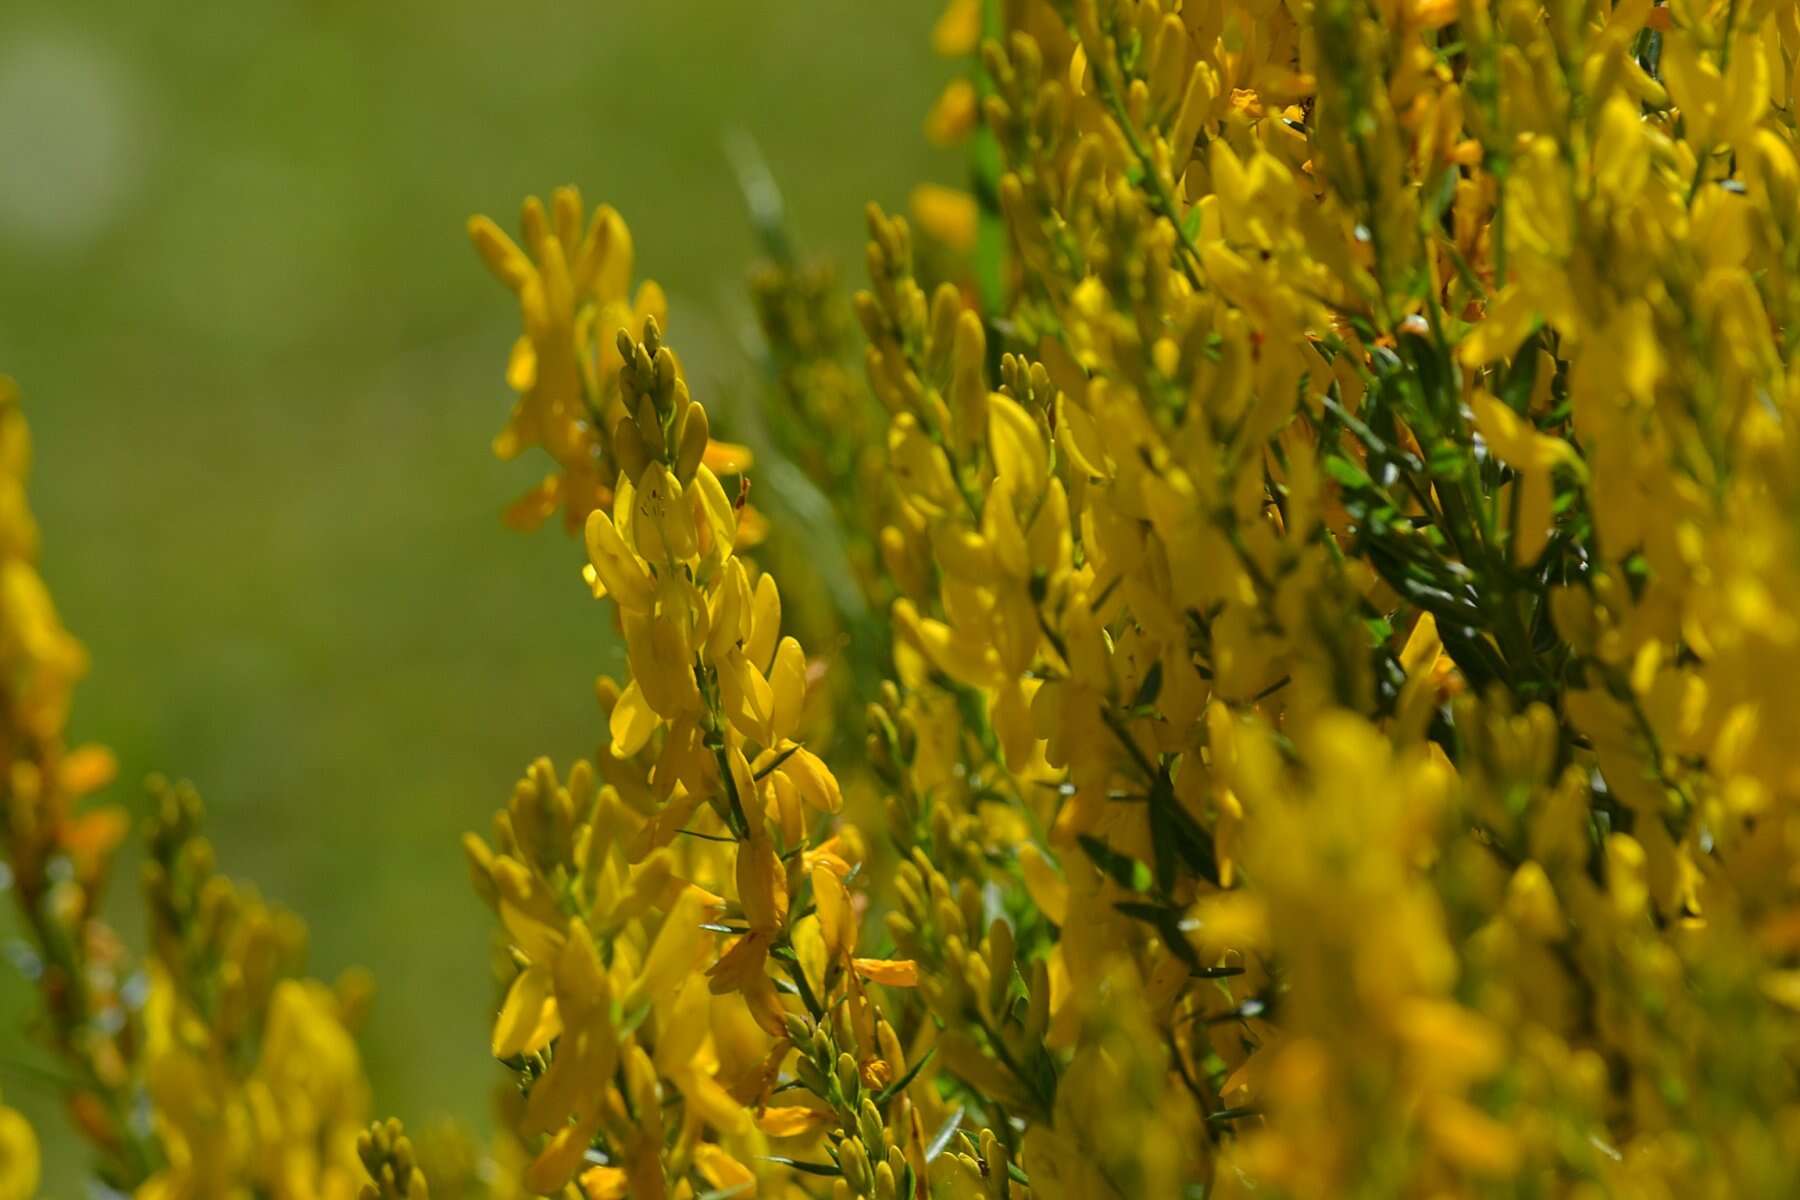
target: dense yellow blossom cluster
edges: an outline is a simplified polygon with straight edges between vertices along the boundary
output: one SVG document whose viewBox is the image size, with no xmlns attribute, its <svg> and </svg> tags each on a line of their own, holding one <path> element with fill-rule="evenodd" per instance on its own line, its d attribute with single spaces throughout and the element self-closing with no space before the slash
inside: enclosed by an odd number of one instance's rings
<svg viewBox="0 0 1800 1200">
<path fill-rule="evenodd" d="M 519 959 L 494 1047 L 519 1071 L 541 1188 L 575 1177 L 588 1195 L 1147 1196 L 1482 1194 L 1790 1194 L 1800 1186 L 1793 739 L 1784 736 L 1796 647 L 1793 339 L 1800 193 L 1790 89 L 1800 57 L 1800 10 L 1781 6 L 955 1 L 936 28 L 937 49 L 968 64 L 927 118 L 929 137 L 970 144 L 971 192 L 924 186 L 912 198 L 928 255 L 902 220 L 871 212 L 867 291 L 854 298 L 887 476 L 872 498 L 812 415 L 845 400 L 786 316 L 824 312 L 805 273 L 784 262 L 758 293 L 790 417 L 815 431 L 811 470 L 882 570 L 861 577 L 866 602 L 888 616 L 889 680 L 867 691 L 867 744 L 822 747 L 859 802 L 838 814 L 838 784 L 803 742 L 832 666 L 780 639 L 777 585 L 725 549 L 717 485 L 682 432 L 690 401 L 649 323 L 590 379 L 584 437 L 651 447 L 614 465 L 611 512 L 588 518 L 589 579 L 616 600 L 633 676 L 602 685 L 613 743 L 564 787 L 540 764 L 474 861 Z M 589 1113 L 537 1099 L 571 1056 L 560 1012 L 591 1010 L 594 992 L 616 995 Z M 523 295 L 558 268 L 542 238 L 532 253 L 484 251 Z M 856 959 L 858 926 L 877 916 L 883 961 Z M 601 360 L 578 308 L 568 357 Z M 557 970 L 575 944 L 604 967 Z M 548 858 L 519 829 L 560 830 Z"/>
<path fill-rule="evenodd" d="M 67 748 L 62 737 L 73 685 L 85 669 L 85 652 L 61 624 L 36 567 L 37 531 L 24 494 L 31 449 L 15 386 L 0 376 L 0 848 L 0 871 L 30 939 L 21 961 L 43 995 L 42 1034 L 66 1067 L 66 1098 L 72 1120 L 94 1149 L 96 1184 L 147 1200 L 260 1196 L 355 1200 L 368 1180 L 357 1159 L 357 1139 L 370 1105 L 352 1030 L 370 992 L 366 980 L 352 972 L 333 987 L 299 976 L 306 932 L 299 920 L 218 874 L 212 847 L 199 830 L 200 801 L 191 788 L 151 781 L 141 906 L 148 919 L 149 953 L 137 962 L 99 914 L 110 858 L 127 825 L 121 809 L 81 803 L 113 776 L 112 757 L 99 747 Z M 0 1107 L 0 1198 L 21 1200 L 36 1195 L 39 1165 L 35 1138 L 16 1112 Z"/>
<path fill-rule="evenodd" d="M 17 407 L 0 411 L 0 700 L 9 878 L 42 950 L 48 1033 L 80 1076 L 76 1106 L 112 1184 L 151 1196 L 533 1194 L 593 1200 L 832 1196 L 833 1200 L 1208 1200 L 1249 1197 L 1800 1195 L 1800 738 L 1800 481 L 1800 6 L 1789 0 L 1545 5 L 1532 0 L 951 0 L 933 41 L 960 69 L 925 123 L 934 141 L 968 147 L 969 188 L 920 187 L 908 220 L 870 210 L 866 289 L 841 305 L 826 270 L 779 251 L 756 278 L 773 463 L 830 501 L 784 527 L 747 507 L 749 450 L 723 442 L 672 346 L 662 291 L 637 283 L 624 221 L 567 189 L 525 205 L 519 242 L 477 217 L 472 241 L 522 308 L 501 456 L 541 446 L 555 470 L 510 511 L 521 526 L 562 511 L 627 652 L 627 677 L 598 681 L 606 744 L 566 768 L 535 762 L 467 859 L 505 949 L 489 1049 L 511 1078 L 492 1148 L 415 1146 L 393 1122 L 371 1127 L 348 1028 L 361 987 L 301 982 L 292 923 L 215 876 L 187 790 L 158 790 L 148 894 L 155 934 L 144 1002 L 92 905 L 120 821 L 76 801 L 105 779 L 105 758 L 59 740 L 79 650 L 57 624 L 34 570 Z M 0 1197 L 31 1191 L 30 1134 L 0 1109 Z M 821 586 L 804 549 L 830 541 L 849 569 Z"/>
</svg>

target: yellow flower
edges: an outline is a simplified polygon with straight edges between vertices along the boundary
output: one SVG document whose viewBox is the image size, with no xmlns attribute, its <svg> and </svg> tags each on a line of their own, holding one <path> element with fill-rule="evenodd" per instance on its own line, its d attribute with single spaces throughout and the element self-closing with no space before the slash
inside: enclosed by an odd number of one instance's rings
<svg viewBox="0 0 1800 1200">
<path fill-rule="evenodd" d="M 974 249 L 977 234 L 978 210 L 974 198 L 966 193 L 934 184 L 921 184 L 913 189 L 908 204 L 915 222 L 927 233 L 953 252 L 965 254 Z"/>
<path fill-rule="evenodd" d="M 40 1172 L 40 1156 L 37 1141 L 30 1126 L 16 1110 L 0 1105 L 0 1200 L 29 1200 L 37 1195 Z"/>
</svg>

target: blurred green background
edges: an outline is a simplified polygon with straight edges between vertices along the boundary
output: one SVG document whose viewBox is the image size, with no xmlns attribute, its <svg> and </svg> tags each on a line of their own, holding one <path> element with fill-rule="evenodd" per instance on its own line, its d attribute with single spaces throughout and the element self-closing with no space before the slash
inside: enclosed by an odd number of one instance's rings
<svg viewBox="0 0 1800 1200">
<path fill-rule="evenodd" d="M 33 497 L 46 536 L 45 571 L 69 626 L 90 646 L 95 666 L 78 696 L 74 736 L 112 745 L 122 765 L 114 796 L 137 806 L 149 771 L 189 777 L 203 790 L 226 867 L 311 920 L 315 971 L 370 965 L 381 987 L 364 1048 L 380 1108 L 416 1122 L 444 1112 L 482 1123 L 497 1072 L 485 1054 L 490 919 L 469 890 L 457 835 L 487 825 L 523 765 L 542 752 L 565 764 L 602 738 L 591 681 L 617 661 L 603 616 L 578 583 L 579 548 L 554 528 L 526 538 L 503 530 L 499 509 L 540 475 L 542 462 L 499 464 L 487 451 L 509 403 L 501 372 L 517 311 L 465 244 L 465 216 L 485 210 L 512 227 L 520 198 L 570 180 L 620 208 L 635 233 L 639 268 L 669 289 L 672 333 L 699 395 L 729 412 L 757 395 L 740 339 L 750 317 L 741 282 L 755 247 L 724 141 L 736 129 L 752 135 L 784 189 L 801 244 L 859 272 L 862 203 L 902 205 L 912 181 L 955 178 L 954 164 L 924 144 L 919 123 L 949 67 L 929 56 L 934 4 L 792 0 L 763 5 L 674 0 L 629 4 L 428 0 L 191 0 L 179 6 L 104 0 L 8 0 L 0 6 L 0 368 L 21 381 L 38 448 Z M 55 1096 L 29 1070 L 24 989 L 10 965 L 0 969 L 0 1092 L 38 1119 L 56 1111 Z M 67 1136 L 46 1128 L 49 1195 L 77 1195 L 81 1155 Z M 130 862 L 112 903 L 126 934 L 142 939 Z"/>
</svg>

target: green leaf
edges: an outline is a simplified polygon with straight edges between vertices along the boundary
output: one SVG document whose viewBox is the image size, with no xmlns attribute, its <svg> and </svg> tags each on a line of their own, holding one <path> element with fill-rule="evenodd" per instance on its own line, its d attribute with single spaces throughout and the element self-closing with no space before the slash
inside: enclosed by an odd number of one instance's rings
<svg viewBox="0 0 1800 1200">
<path fill-rule="evenodd" d="M 1536 350 L 1536 339 L 1529 339 L 1519 349 L 1507 369 L 1498 389 L 1498 396 L 1508 407 L 1521 414 L 1526 413 L 1531 395 L 1535 387 L 1539 356 Z"/>
<path fill-rule="evenodd" d="M 1160 803 L 1154 791 L 1149 798 L 1149 822 L 1154 874 L 1157 890 L 1166 895 L 1173 890 L 1175 883 L 1177 833 L 1168 802 Z"/>
<path fill-rule="evenodd" d="M 1121 887 L 1137 892 L 1146 892 L 1150 889 L 1152 878 L 1149 868 L 1131 857 L 1115 851 L 1102 840 L 1087 834 L 1080 834 L 1077 839 L 1083 850 L 1099 869 Z"/>
<path fill-rule="evenodd" d="M 917 1076 L 926 1064 L 934 1057 L 936 1050 L 935 1044 L 921 1057 L 898 1079 L 891 1083 L 876 1095 L 877 1106 L 885 1105 L 887 1101 L 905 1089 Z"/>
<path fill-rule="evenodd" d="M 1217 886 L 1220 881 L 1216 858 L 1216 850 L 1212 837 L 1188 812 L 1174 792 L 1172 781 L 1165 769 L 1155 781 L 1149 799 L 1154 834 L 1166 834 L 1174 850 L 1188 870 Z"/>
<path fill-rule="evenodd" d="M 925 1160 L 928 1165 L 939 1157 L 957 1131 L 965 1112 L 964 1108 L 960 1106 L 953 1110 L 931 1139 L 926 1148 Z"/>
<path fill-rule="evenodd" d="M 634 1031 L 642 1024 L 652 1010 L 653 1006 L 651 1002 L 647 1000 L 640 1004 L 616 1023 L 617 1035 L 622 1038 Z"/>
<path fill-rule="evenodd" d="M 1162 661 L 1158 659 L 1151 664 L 1143 679 L 1131 704 L 1132 709 L 1141 708 L 1153 704 L 1160 693 L 1163 681 Z"/>
<path fill-rule="evenodd" d="M 1457 182 L 1461 176 L 1459 170 L 1453 167 L 1442 171 L 1435 183 L 1429 190 L 1428 207 L 1429 220 L 1434 223 L 1439 222 L 1454 200 Z"/>
<path fill-rule="evenodd" d="M 710 1190 L 697 1196 L 695 1200 L 729 1200 L 734 1197 L 748 1194 L 755 1186 L 755 1180 L 747 1180 L 743 1182 L 729 1187 Z"/>
<path fill-rule="evenodd" d="M 1343 486 L 1358 489 L 1373 488 L 1373 480 L 1361 467 L 1347 459 L 1338 455 L 1329 455 L 1324 459 L 1323 464 L 1327 474 Z"/>
<path fill-rule="evenodd" d="M 1155 928 L 1167 948 L 1188 966 L 1191 975 L 1200 976 L 1206 969 L 1201 966 L 1196 952 L 1180 928 L 1181 913 L 1168 906 L 1135 902 L 1115 902 L 1114 907 L 1123 914 L 1150 925 Z"/>
<path fill-rule="evenodd" d="M 1428 451 L 1427 466 L 1434 478 L 1451 479 L 1460 477 L 1467 469 L 1470 464 L 1470 457 L 1468 448 L 1458 443 L 1446 442 L 1439 442 Z"/>
<path fill-rule="evenodd" d="M 1236 1120 L 1261 1115 L 1261 1110 L 1253 1107 L 1231 1107 L 1207 1114 L 1206 1120 L 1214 1122 L 1220 1122 Z"/>
<path fill-rule="evenodd" d="M 762 1156 L 762 1160 L 785 1166 L 804 1173 L 822 1177 L 836 1177 L 841 1175 L 841 1169 L 833 1164 L 824 1164 L 801 1161 L 782 1156 Z"/>
</svg>

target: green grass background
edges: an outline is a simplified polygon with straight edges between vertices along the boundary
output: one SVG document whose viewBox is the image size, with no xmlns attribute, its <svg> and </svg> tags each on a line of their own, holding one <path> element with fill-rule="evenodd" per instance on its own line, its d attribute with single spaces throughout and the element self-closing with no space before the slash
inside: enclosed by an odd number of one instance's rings
<svg viewBox="0 0 1800 1200">
<path fill-rule="evenodd" d="M 512 227 L 519 198 L 569 180 L 621 208 L 637 238 L 639 268 L 670 290 L 672 331 L 699 394 L 726 414 L 757 393 L 739 346 L 752 237 L 723 141 L 734 128 L 752 134 L 777 176 L 802 243 L 859 273 L 862 203 L 900 204 L 917 178 L 955 179 L 954 162 L 924 146 L 919 121 L 949 68 L 928 54 L 932 3 L 475 0 L 10 0 L 0 8 L 0 369 L 20 379 L 37 442 L 34 500 L 46 536 L 45 571 L 65 616 L 95 658 L 73 720 L 76 738 L 110 744 L 122 763 L 114 796 L 140 808 L 140 779 L 153 770 L 191 778 L 204 792 L 225 866 L 310 919 L 316 972 L 368 964 L 381 988 L 364 1047 L 380 1110 L 418 1121 L 443 1112 L 483 1123 L 496 1070 L 485 1054 L 490 919 L 468 890 L 457 835 L 487 823 L 523 765 L 542 752 L 565 764 L 602 737 L 591 680 L 618 660 L 602 614 L 578 585 L 579 548 L 555 529 L 522 538 L 501 527 L 498 510 L 538 476 L 539 463 L 496 463 L 487 448 L 508 404 L 501 373 L 516 310 L 465 245 L 463 219 L 484 210 Z M 47 1195 L 79 1195 L 80 1150 L 57 1126 L 55 1095 L 31 1073 L 25 988 L 0 964 L 0 1093 L 46 1125 Z M 111 905 L 128 936 L 142 938 L 131 861 Z"/>
</svg>

